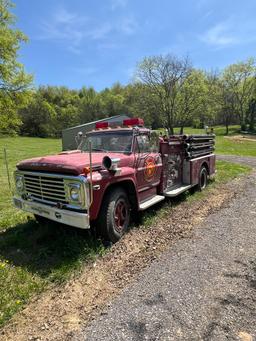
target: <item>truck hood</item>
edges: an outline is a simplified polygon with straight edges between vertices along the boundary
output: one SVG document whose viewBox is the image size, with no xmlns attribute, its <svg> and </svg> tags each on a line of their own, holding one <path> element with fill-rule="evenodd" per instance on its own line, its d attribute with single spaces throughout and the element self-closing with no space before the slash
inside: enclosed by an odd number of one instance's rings
<svg viewBox="0 0 256 341">
<path fill-rule="evenodd" d="M 35 158 L 24 160 L 17 164 L 17 168 L 20 170 L 49 172 L 62 173 L 75 175 L 79 175 L 84 173 L 84 168 L 89 166 L 89 153 L 78 151 L 73 151 L 71 152 L 66 152 L 56 155 Z M 125 167 L 123 166 L 132 167 L 134 159 L 132 155 L 127 155 L 120 153 L 92 153 L 92 163 L 93 167 L 101 167 L 103 157 L 107 155 L 111 158 L 121 158 L 119 163 L 120 167 Z"/>
</svg>

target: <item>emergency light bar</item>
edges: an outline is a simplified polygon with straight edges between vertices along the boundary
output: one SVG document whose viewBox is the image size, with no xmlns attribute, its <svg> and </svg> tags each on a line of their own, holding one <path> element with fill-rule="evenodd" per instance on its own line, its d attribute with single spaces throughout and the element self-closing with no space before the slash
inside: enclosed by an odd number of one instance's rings
<svg viewBox="0 0 256 341">
<path fill-rule="evenodd" d="M 144 126 L 144 120 L 140 118 L 129 118 L 131 119 L 126 119 L 123 121 L 123 125 L 126 126 Z"/>
<path fill-rule="evenodd" d="M 98 129 L 102 129 L 110 127 L 109 126 L 109 122 L 98 122 L 95 124 L 95 128 Z"/>
<path fill-rule="evenodd" d="M 123 126 L 129 127 L 134 126 L 144 126 L 144 120 L 140 118 L 131 118 L 129 119 L 125 119 L 123 122 Z M 109 123 L 111 122 L 98 122 L 95 124 L 95 128 L 98 129 L 104 129 L 112 127 L 114 127 L 122 125 L 122 124 L 120 121 L 119 123 L 117 122 Z"/>
</svg>

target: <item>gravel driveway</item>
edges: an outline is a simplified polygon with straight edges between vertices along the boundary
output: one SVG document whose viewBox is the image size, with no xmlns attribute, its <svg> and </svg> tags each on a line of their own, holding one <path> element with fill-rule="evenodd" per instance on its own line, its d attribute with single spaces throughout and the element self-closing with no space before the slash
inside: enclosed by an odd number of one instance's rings
<svg viewBox="0 0 256 341">
<path fill-rule="evenodd" d="M 143 271 L 134 284 L 125 289 L 122 293 L 105 311 L 100 317 L 96 319 L 78 336 L 72 340 L 127 340 L 152 340 L 212 340 L 216 341 L 229 340 L 235 340 L 252 341 L 256 336 L 256 171 L 240 182 L 244 188 L 231 203 L 216 213 L 210 215 L 196 230 L 193 238 L 181 239 L 157 261 L 153 262 L 147 269 Z M 231 157 L 233 161 L 245 163 L 256 166 L 256 158 L 239 158 Z M 231 186 L 238 186 L 235 182 Z"/>
<path fill-rule="evenodd" d="M 256 157 L 246 157 L 231 155 L 217 155 L 217 159 L 220 160 L 228 161 L 236 163 L 246 164 L 252 167 L 256 168 Z"/>
</svg>

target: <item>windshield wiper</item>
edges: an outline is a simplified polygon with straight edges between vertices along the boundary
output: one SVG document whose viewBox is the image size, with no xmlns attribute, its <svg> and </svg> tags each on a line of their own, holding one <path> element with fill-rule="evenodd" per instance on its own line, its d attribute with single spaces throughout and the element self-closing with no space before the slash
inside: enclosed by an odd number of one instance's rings
<svg viewBox="0 0 256 341">
<path fill-rule="evenodd" d="M 106 150 L 98 148 L 92 148 L 92 151 L 99 151 L 106 152 Z"/>
</svg>

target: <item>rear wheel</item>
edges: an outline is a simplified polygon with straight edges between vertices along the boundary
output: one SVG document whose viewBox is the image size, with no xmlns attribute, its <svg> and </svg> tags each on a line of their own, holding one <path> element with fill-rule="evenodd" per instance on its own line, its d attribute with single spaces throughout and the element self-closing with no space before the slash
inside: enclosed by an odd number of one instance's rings
<svg viewBox="0 0 256 341">
<path fill-rule="evenodd" d="M 127 231 L 129 226 L 130 216 L 130 204 L 128 199 L 127 194 L 122 188 L 115 188 L 104 197 L 103 203 L 97 224 L 97 229 L 100 235 L 106 240 L 110 241 L 114 243 L 118 241 Z"/>
<path fill-rule="evenodd" d="M 208 174 L 207 170 L 205 166 L 202 166 L 200 171 L 199 176 L 198 189 L 201 191 L 205 189 L 208 183 Z"/>
</svg>

